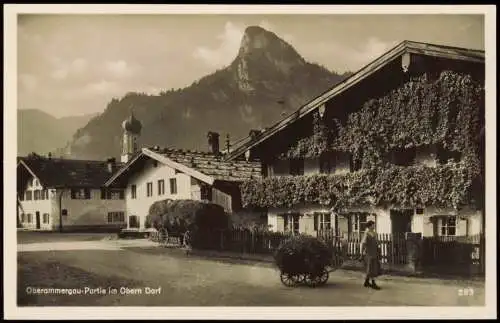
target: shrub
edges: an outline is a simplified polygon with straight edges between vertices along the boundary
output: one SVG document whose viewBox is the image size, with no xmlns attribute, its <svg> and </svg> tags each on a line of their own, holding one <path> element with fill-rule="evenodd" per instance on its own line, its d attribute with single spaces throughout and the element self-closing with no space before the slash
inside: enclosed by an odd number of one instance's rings
<svg viewBox="0 0 500 323">
<path fill-rule="evenodd" d="M 167 200 L 158 201 L 152 204 L 149 210 L 152 226 L 157 229 L 164 227 L 170 232 L 177 232 L 182 233 L 188 230 L 203 229 L 224 229 L 228 228 L 228 218 L 224 211 L 223 207 L 213 203 L 191 200 L 177 200 L 165 199 Z"/>
<path fill-rule="evenodd" d="M 300 235 L 296 236 L 293 236 L 282 242 L 276 251 L 274 256 L 277 267 L 282 271 L 290 273 L 316 272 L 322 269 L 326 266 L 331 263 L 332 257 L 332 250 L 330 250 L 326 244 L 316 238 L 309 236 Z"/>
</svg>

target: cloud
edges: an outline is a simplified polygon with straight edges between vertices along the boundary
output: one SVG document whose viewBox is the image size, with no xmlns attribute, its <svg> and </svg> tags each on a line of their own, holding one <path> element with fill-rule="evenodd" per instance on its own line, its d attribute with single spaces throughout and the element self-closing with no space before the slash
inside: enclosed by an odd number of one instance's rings
<svg viewBox="0 0 500 323">
<path fill-rule="evenodd" d="M 227 21 L 224 27 L 224 31 L 222 32 L 216 37 L 220 44 L 214 49 L 202 46 L 195 49 L 193 56 L 196 59 L 200 60 L 211 68 L 221 68 L 229 64 L 236 55 L 240 47 L 246 26 L 234 24 L 230 21 Z M 276 31 L 275 26 L 264 20 L 257 25 L 269 31 L 274 32 L 279 37 L 288 42 L 293 41 L 294 37 L 290 34 L 285 34 L 283 35 Z"/>
<path fill-rule="evenodd" d="M 90 83 L 85 86 L 84 91 L 85 92 L 89 94 L 112 94 L 117 92 L 121 90 L 117 83 L 110 81 L 105 80 L 101 80 L 101 81 Z"/>
<path fill-rule="evenodd" d="M 206 47 L 200 47 L 196 48 L 193 54 L 193 57 L 200 60 L 210 67 L 216 68 L 220 68 L 230 63 L 231 60 L 236 56 L 245 30 L 229 21 L 225 23 L 224 31 L 216 37 L 219 41 L 219 45 L 214 49 Z"/>
<path fill-rule="evenodd" d="M 37 88 L 38 84 L 38 80 L 37 80 L 36 76 L 35 76 L 31 74 L 20 74 L 19 76 L 19 80 L 21 87 L 28 91 L 33 91 Z"/>
<path fill-rule="evenodd" d="M 50 75 L 53 79 L 60 80 L 64 80 L 71 76 L 78 76 L 83 74 L 87 71 L 88 67 L 88 63 L 85 59 L 81 58 L 77 58 L 72 61 L 68 63 L 63 62 L 61 58 L 55 57 L 51 59 L 52 64 L 56 66 Z"/>
<path fill-rule="evenodd" d="M 133 70 L 127 62 L 123 60 L 119 60 L 117 61 L 109 61 L 105 63 L 106 69 L 112 76 L 120 78 L 132 76 L 133 74 Z"/>
<path fill-rule="evenodd" d="M 356 71 L 372 61 L 399 43 L 398 41 L 383 41 L 375 37 L 371 37 L 359 46 L 355 47 L 335 42 L 320 42 L 315 45 L 309 46 L 299 51 L 310 57 L 315 61 L 319 61 L 330 69 L 339 72 L 352 71 Z"/>
<path fill-rule="evenodd" d="M 276 34 L 276 35 L 284 40 L 289 43 L 294 41 L 294 39 L 293 35 L 287 33 L 283 34 L 277 31 L 276 27 L 272 24 L 267 21 L 268 20 L 263 20 L 257 25 L 267 30 Z"/>
</svg>

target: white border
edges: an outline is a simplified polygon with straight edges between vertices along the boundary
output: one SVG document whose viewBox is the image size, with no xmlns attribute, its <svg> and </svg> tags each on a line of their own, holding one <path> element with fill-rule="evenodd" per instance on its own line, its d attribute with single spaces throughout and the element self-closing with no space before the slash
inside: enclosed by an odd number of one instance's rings
<svg viewBox="0 0 500 323">
<path fill-rule="evenodd" d="M 6 319 L 103 319 L 135 318 L 140 319 L 227 319 L 231 318 L 248 319 L 345 319 L 382 318 L 386 319 L 425 318 L 446 318 L 451 319 L 480 318 L 496 318 L 496 178 L 495 174 L 496 158 L 496 73 L 496 13 L 494 5 L 485 6 L 481 5 L 376 5 L 372 6 L 336 5 L 318 6 L 302 5 L 154 5 L 64 4 L 60 5 L 6 4 L 4 8 L 4 171 L 4 267 L 4 306 Z M 17 143 L 13 136 L 17 133 L 16 111 L 17 103 L 17 23 L 16 16 L 20 13 L 134 14 L 334 14 L 485 14 L 486 89 L 486 215 L 486 263 L 487 264 L 485 294 L 486 307 L 371 307 L 368 312 L 364 307 L 163 307 L 16 307 L 17 258 L 16 237 L 15 209 L 16 191 L 15 169 L 16 165 Z"/>
</svg>

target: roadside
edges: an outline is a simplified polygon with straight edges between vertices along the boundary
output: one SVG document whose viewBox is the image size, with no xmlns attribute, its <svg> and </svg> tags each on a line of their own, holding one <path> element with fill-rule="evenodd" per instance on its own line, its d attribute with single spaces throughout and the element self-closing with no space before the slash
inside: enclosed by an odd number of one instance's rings
<svg viewBox="0 0 500 323">
<path fill-rule="evenodd" d="M 275 268 L 274 260 L 272 255 L 243 254 L 232 252 L 226 252 L 207 250 L 191 250 L 188 255 L 184 249 L 172 247 L 163 247 L 155 246 L 153 247 L 130 247 L 125 249 L 135 252 L 147 254 L 167 254 L 179 258 L 190 258 L 210 260 L 218 262 L 249 265 Z M 440 284 L 460 286 L 483 287 L 485 284 L 484 277 L 465 277 L 436 275 L 420 276 L 413 276 L 391 273 L 386 273 L 378 278 L 382 281 L 396 281 L 408 283 L 429 284 Z M 361 270 L 350 267 L 348 268 L 340 268 L 335 271 L 335 275 L 339 274 L 347 278 L 356 279 L 363 279 L 363 274 Z"/>
<path fill-rule="evenodd" d="M 209 250 L 190 250 L 188 256 L 185 250 L 175 245 L 167 246 L 160 246 L 156 243 L 145 239 L 118 239 L 113 233 L 65 233 L 43 232 L 18 232 L 18 252 L 68 250 L 115 250 L 126 249 L 137 253 L 148 254 L 166 254 L 179 258 L 189 258 L 210 260 L 218 262 L 268 267 L 274 268 L 274 260 L 272 255 L 266 254 L 250 254 Z M 415 276 L 394 272 L 383 274 L 379 279 L 406 282 L 440 283 L 484 286 L 484 277 L 469 277 L 434 275 L 430 274 Z M 348 264 L 335 272 L 358 279 L 363 276 L 362 269 Z"/>
</svg>

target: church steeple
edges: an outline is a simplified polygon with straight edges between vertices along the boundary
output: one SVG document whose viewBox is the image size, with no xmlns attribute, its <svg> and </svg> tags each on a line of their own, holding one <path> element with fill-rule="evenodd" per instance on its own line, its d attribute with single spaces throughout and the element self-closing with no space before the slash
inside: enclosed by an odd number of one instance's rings
<svg viewBox="0 0 500 323">
<path fill-rule="evenodd" d="M 130 157 L 137 151 L 137 139 L 140 134 L 142 129 L 142 125 L 139 120 L 135 119 L 132 108 L 130 108 L 130 117 L 123 121 L 122 125 L 123 131 L 124 129 L 123 138 L 122 149 L 121 162 L 125 163 L 129 161 Z"/>
</svg>

